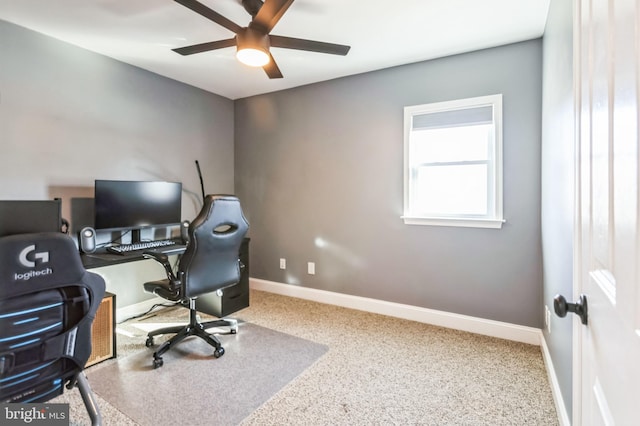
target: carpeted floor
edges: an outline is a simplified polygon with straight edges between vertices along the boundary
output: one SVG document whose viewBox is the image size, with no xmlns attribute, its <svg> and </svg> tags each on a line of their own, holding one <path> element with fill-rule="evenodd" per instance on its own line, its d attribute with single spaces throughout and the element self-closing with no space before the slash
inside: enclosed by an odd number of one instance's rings
<svg viewBox="0 0 640 426">
<path fill-rule="evenodd" d="M 250 307 L 236 313 L 234 317 L 250 323 L 329 346 L 328 352 L 242 421 L 243 425 L 558 425 L 558 420 L 539 347 L 463 332 L 252 290 Z M 105 425 L 137 425 L 134 421 L 103 400 L 99 399 Z M 144 349 L 144 338 L 118 335 L 119 358 Z M 75 390 L 64 394 L 59 402 L 70 401 L 73 424 L 88 424 L 83 418 L 82 406 Z M 204 399 L 202 404 L 216 404 L 215 398 Z"/>
</svg>

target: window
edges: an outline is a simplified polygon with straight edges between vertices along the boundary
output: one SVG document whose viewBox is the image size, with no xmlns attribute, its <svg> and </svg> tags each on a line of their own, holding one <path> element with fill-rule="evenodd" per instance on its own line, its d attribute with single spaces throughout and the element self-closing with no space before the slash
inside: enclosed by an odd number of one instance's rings
<svg viewBox="0 0 640 426">
<path fill-rule="evenodd" d="M 405 186 L 403 219 L 406 224 L 500 228 L 503 222 L 502 203 L 502 95 L 487 96 L 453 101 L 406 107 L 404 113 Z"/>
</svg>

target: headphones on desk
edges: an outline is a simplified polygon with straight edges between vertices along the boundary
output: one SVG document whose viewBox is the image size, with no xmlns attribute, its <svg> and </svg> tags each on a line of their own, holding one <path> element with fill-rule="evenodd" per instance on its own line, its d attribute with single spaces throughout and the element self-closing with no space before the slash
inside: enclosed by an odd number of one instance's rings
<svg viewBox="0 0 640 426">
<path fill-rule="evenodd" d="M 70 225 L 69 221 L 63 218 L 61 218 L 61 225 L 60 232 L 64 233 L 65 234 L 69 234 L 70 226 Z"/>
</svg>

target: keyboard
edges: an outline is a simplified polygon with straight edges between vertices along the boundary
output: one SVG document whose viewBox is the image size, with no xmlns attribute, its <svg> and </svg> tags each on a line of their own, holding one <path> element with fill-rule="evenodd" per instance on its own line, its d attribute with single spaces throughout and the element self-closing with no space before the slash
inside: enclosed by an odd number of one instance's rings
<svg viewBox="0 0 640 426">
<path fill-rule="evenodd" d="M 155 241 L 148 241 L 130 244 L 123 244 L 115 246 L 111 246 L 107 247 L 107 252 L 123 255 L 132 254 L 130 253 L 152 249 L 161 248 L 177 245 L 176 241 L 172 240 L 157 240 Z"/>
</svg>

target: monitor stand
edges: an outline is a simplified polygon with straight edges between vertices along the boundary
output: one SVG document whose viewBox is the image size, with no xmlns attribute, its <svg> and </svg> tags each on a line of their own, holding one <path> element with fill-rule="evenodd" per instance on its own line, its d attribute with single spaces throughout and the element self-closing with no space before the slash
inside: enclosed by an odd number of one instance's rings
<svg viewBox="0 0 640 426">
<path fill-rule="evenodd" d="M 133 244 L 141 242 L 141 230 L 139 229 L 132 229 L 131 232 L 131 243 Z"/>
</svg>

